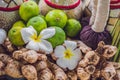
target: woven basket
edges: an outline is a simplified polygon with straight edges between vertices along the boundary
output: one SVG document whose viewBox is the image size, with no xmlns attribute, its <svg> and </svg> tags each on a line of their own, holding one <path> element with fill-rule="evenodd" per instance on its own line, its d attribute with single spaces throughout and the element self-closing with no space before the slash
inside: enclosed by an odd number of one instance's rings
<svg viewBox="0 0 120 80">
<path fill-rule="evenodd" d="M 21 3 L 23 3 L 23 1 L 28 1 L 26 0 L 16 0 L 16 2 L 12 0 L 0 0 L 0 16 L 1 14 L 0 21 L 0 28 L 4 28 L 5 30 L 9 30 L 12 25 L 15 21 L 19 20 L 19 15 L 18 10 Z"/>
</svg>

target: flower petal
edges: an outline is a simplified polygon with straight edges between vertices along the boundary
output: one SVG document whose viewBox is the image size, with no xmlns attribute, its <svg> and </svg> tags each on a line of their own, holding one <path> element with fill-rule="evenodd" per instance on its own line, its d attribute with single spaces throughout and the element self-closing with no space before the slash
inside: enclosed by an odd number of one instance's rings
<svg viewBox="0 0 120 80">
<path fill-rule="evenodd" d="M 56 61 L 57 65 L 58 65 L 62 68 L 64 69 L 69 68 L 67 69 L 71 70 L 75 69 L 78 63 L 76 60 L 70 59 L 60 58 Z"/>
<path fill-rule="evenodd" d="M 72 59 L 68 61 L 68 65 L 67 66 L 69 70 L 71 70 L 75 69 L 78 63 L 79 62 L 73 59 Z"/>
<path fill-rule="evenodd" d="M 0 29 L 0 44 L 3 44 L 7 36 L 7 34 L 5 30 L 4 29 Z"/>
<path fill-rule="evenodd" d="M 45 40 L 41 40 L 41 43 L 40 41 L 39 46 L 40 50 L 45 51 L 46 54 L 52 53 L 53 51 L 53 49 L 51 43 Z"/>
<path fill-rule="evenodd" d="M 64 69 L 67 68 L 67 61 L 63 58 L 59 58 L 59 60 L 58 58 L 56 62 L 57 64 L 58 65 L 62 68 Z"/>
<path fill-rule="evenodd" d="M 27 50 L 28 49 L 30 49 L 34 50 L 39 51 L 39 46 L 37 42 L 31 41 L 26 45 Z"/>
<path fill-rule="evenodd" d="M 69 70 L 71 70 L 75 69 L 78 64 L 79 60 L 82 58 L 82 54 L 79 48 L 78 48 L 73 51 L 74 55 L 74 57 L 73 55 L 69 61 L 67 66 Z"/>
<path fill-rule="evenodd" d="M 62 57 L 64 57 L 64 53 L 65 49 L 64 46 L 60 46 L 62 45 L 58 46 L 55 48 L 54 55 L 59 58 Z"/>
<path fill-rule="evenodd" d="M 77 61 L 78 61 L 82 58 L 82 54 L 79 48 L 78 48 L 74 50 L 73 49 L 74 56 L 71 58 L 73 59 Z"/>
<path fill-rule="evenodd" d="M 49 27 L 51 28 L 47 28 L 41 31 L 40 35 L 42 35 L 42 39 L 46 39 L 50 38 L 55 35 L 55 28 Z"/>
<path fill-rule="evenodd" d="M 21 30 L 21 34 L 23 39 L 25 43 L 29 43 L 27 42 L 31 41 L 31 36 L 35 34 L 37 35 L 37 33 L 33 27 L 31 25 L 30 27 L 24 28 Z"/>
<path fill-rule="evenodd" d="M 73 50 L 72 51 L 77 47 L 77 43 L 74 41 L 70 41 L 66 40 L 65 43 L 66 48 Z"/>
</svg>

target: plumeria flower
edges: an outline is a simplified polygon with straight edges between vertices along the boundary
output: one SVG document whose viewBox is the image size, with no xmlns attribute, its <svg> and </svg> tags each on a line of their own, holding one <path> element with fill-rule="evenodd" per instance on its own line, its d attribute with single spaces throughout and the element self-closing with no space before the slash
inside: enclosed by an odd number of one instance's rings
<svg viewBox="0 0 120 80">
<path fill-rule="evenodd" d="M 55 28 L 49 27 L 51 28 L 47 28 L 41 31 L 39 35 L 37 35 L 37 33 L 35 29 L 31 26 L 30 27 L 24 28 L 21 30 L 21 34 L 24 42 L 27 43 L 26 48 L 31 49 L 38 51 L 43 51 L 48 54 L 52 52 L 53 50 L 51 43 L 46 40 L 46 39 L 50 38 L 55 35 Z"/>
<path fill-rule="evenodd" d="M 1 28 L 0 29 L 0 38 L 1 36 L 0 40 L 0 44 L 3 44 L 7 36 L 7 34 L 5 30 Z"/>
<path fill-rule="evenodd" d="M 78 63 L 82 57 L 82 54 L 79 48 L 77 48 L 77 43 L 73 41 L 68 41 L 66 40 L 64 44 L 66 44 L 64 46 L 60 45 L 55 48 L 54 54 L 57 59 L 56 63 L 61 67 L 65 69 L 65 68 L 69 68 L 67 69 L 71 70 L 75 69 Z"/>
</svg>

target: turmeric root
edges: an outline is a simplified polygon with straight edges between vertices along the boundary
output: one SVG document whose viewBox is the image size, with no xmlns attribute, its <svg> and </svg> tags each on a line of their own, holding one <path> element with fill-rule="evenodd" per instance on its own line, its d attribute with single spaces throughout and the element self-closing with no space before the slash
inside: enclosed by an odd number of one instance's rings
<svg viewBox="0 0 120 80">
<path fill-rule="evenodd" d="M 47 62 L 45 61 L 38 61 L 38 62 L 34 64 L 37 71 L 40 71 L 48 67 Z"/>
<path fill-rule="evenodd" d="M 115 71 L 117 72 L 118 79 L 120 80 L 120 70 Z"/>
<path fill-rule="evenodd" d="M 120 63 L 114 62 L 108 62 L 111 63 L 117 71 L 117 69 L 120 69 Z"/>
<path fill-rule="evenodd" d="M 93 50 L 81 41 L 77 41 L 78 45 L 78 46 L 83 53 L 88 53 L 86 52 Z"/>
<path fill-rule="evenodd" d="M 96 66 L 99 62 L 100 58 L 95 51 L 89 51 L 89 53 L 88 51 L 84 57 L 84 59 L 79 62 L 79 66 L 84 67 L 85 67 L 90 64 L 91 65 L 92 65 Z"/>
<path fill-rule="evenodd" d="M 24 52 L 20 50 L 13 52 L 13 57 L 16 59 L 21 59 L 22 58 L 23 59 L 29 63 L 35 63 L 37 61 L 38 57 L 37 52 L 33 50 L 29 50 L 25 52 Z"/>
<path fill-rule="evenodd" d="M 0 62 L 0 69 L 5 65 L 1 60 Z"/>
<path fill-rule="evenodd" d="M 89 74 L 93 74 L 95 71 L 96 67 L 92 65 L 87 65 L 89 66 L 85 67 L 85 71 L 89 73 Z"/>
<path fill-rule="evenodd" d="M 100 41 L 96 50 L 96 52 L 97 52 L 107 59 L 108 59 L 114 56 L 117 51 L 117 47 L 110 45 L 105 45 L 105 44 L 102 40 L 101 43 Z"/>
<path fill-rule="evenodd" d="M 38 57 L 38 55 L 36 51 L 32 50 L 29 50 L 23 53 L 24 57 L 23 55 L 24 60 L 30 63 L 35 63 L 37 61 Z"/>
<path fill-rule="evenodd" d="M 20 66 L 21 64 L 17 61 L 14 60 L 14 61 L 8 63 L 6 67 L 5 68 L 5 73 L 10 76 L 14 78 L 22 78 L 23 77 L 21 71 L 20 70 Z"/>
<path fill-rule="evenodd" d="M 6 38 L 6 39 L 3 45 L 7 50 L 7 51 L 12 52 L 16 49 L 15 48 L 9 40 L 9 38 Z"/>
<path fill-rule="evenodd" d="M 22 66 L 22 73 L 24 77 L 28 80 L 38 80 L 37 76 L 37 72 L 34 66 L 30 65 L 26 65 Z"/>
<path fill-rule="evenodd" d="M 68 80 L 77 80 L 77 73 L 74 71 L 69 71 L 67 72 Z"/>
<path fill-rule="evenodd" d="M 117 51 L 117 47 L 109 45 L 105 45 L 104 48 L 103 56 L 108 59 L 114 56 Z"/>
<path fill-rule="evenodd" d="M 38 60 L 46 61 L 47 60 L 47 56 L 44 54 L 42 54 L 38 53 Z"/>
<path fill-rule="evenodd" d="M 57 59 L 57 58 L 54 53 L 51 53 L 51 55 L 52 59 L 56 61 Z"/>
<path fill-rule="evenodd" d="M 38 74 L 38 80 L 53 80 L 53 75 L 51 71 L 49 70 L 51 69 L 46 68 L 39 73 Z"/>
<path fill-rule="evenodd" d="M 1 76 L 5 75 L 5 71 L 4 70 L 5 65 L 1 60 L 0 62 L 0 76 Z"/>
<path fill-rule="evenodd" d="M 0 76 L 2 76 L 6 74 L 4 70 L 1 69 L 0 72 Z"/>
<path fill-rule="evenodd" d="M 3 46 L 0 45 L 0 53 L 5 53 L 6 52 Z"/>
<path fill-rule="evenodd" d="M 38 60 L 47 60 L 47 59 L 46 55 L 42 54 L 38 54 L 36 51 L 32 50 L 28 50 L 22 49 L 23 50 L 18 50 L 13 52 L 13 58 L 17 59 L 18 60 L 22 59 L 28 62 L 29 63 L 34 63 Z"/>
<path fill-rule="evenodd" d="M 9 63 L 10 62 L 14 60 L 9 56 L 3 53 L 0 53 L 0 60 L 5 64 Z"/>
<path fill-rule="evenodd" d="M 101 74 L 105 79 L 106 80 L 113 80 L 113 78 L 116 74 L 116 71 L 114 67 L 111 63 L 107 63 L 107 64 L 104 69 L 101 70 Z"/>
<path fill-rule="evenodd" d="M 101 72 L 100 74 L 100 70 L 98 69 L 96 69 L 92 76 L 92 78 L 95 78 L 93 79 L 97 80 L 98 77 L 99 79 Z"/>
<path fill-rule="evenodd" d="M 63 70 L 55 64 L 50 62 L 49 61 L 48 65 L 52 72 L 53 72 L 54 76 L 54 80 L 67 80 L 67 76 Z"/>
<path fill-rule="evenodd" d="M 78 67 L 77 70 L 77 75 L 80 80 L 89 80 L 90 78 L 90 74 L 85 71 L 84 68 Z"/>
<path fill-rule="evenodd" d="M 99 62 L 100 57 L 98 56 L 96 52 L 92 51 L 90 51 L 85 55 L 84 59 L 88 59 L 89 60 L 88 64 L 90 64 L 97 65 Z"/>
</svg>

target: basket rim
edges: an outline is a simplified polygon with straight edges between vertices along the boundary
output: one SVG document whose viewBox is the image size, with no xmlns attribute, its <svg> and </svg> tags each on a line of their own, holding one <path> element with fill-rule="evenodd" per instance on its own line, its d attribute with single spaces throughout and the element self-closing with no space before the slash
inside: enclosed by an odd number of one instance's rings
<svg viewBox="0 0 120 80">
<path fill-rule="evenodd" d="M 10 8 L 8 8 L 0 7 L 0 11 L 5 11 L 9 12 L 10 11 L 15 11 L 19 9 L 20 5 Z M 24 2 L 29 0 L 23 0 Z"/>
<path fill-rule="evenodd" d="M 44 0 L 47 5 L 54 8 L 61 9 L 68 9 L 66 10 L 70 9 L 74 9 L 75 8 L 80 4 L 81 0 L 79 0 L 72 4 L 67 6 L 59 5 L 58 5 L 54 3 L 50 2 L 50 0 Z"/>
</svg>

